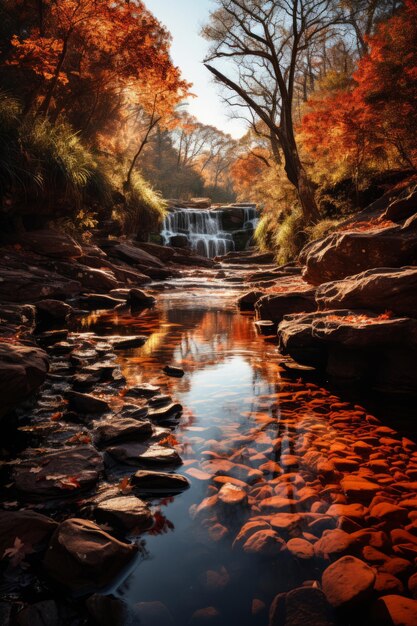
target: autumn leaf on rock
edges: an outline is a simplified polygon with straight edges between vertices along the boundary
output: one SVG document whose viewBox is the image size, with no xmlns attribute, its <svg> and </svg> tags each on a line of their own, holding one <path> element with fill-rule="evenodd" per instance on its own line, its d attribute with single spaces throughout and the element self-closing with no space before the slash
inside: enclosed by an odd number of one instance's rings
<svg viewBox="0 0 417 626">
<path fill-rule="evenodd" d="M 25 558 L 27 554 L 33 553 L 33 549 L 30 544 L 26 544 L 18 537 L 16 537 L 13 546 L 5 549 L 2 559 L 7 558 L 6 557 L 10 559 L 10 563 L 13 567 L 17 567 Z"/>
<path fill-rule="evenodd" d="M 133 488 L 131 484 L 130 485 L 130 481 L 129 477 L 125 477 L 119 482 L 118 487 L 119 491 L 124 495 L 125 495 L 131 492 Z"/>
</svg>

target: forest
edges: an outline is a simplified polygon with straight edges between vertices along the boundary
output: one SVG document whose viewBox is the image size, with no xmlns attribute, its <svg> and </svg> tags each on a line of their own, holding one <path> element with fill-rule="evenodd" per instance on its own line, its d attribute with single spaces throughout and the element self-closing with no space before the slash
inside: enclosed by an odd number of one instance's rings
<svg viewBox="0 0 417 626">
<path fill-rule="evenodd" d="M 0 0 L 0 624 L 12 626 L 417 626 L 417 152 L 417 0 Z"/>
</svg>

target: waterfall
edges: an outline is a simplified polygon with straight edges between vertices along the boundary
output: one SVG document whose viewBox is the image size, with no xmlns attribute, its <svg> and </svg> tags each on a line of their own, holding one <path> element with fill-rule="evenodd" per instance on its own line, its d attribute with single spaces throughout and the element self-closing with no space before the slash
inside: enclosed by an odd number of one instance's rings
<svg viewBox="0 0 417 626">
<path fill-rule="evenodd" d="M 172 244 L 172 239 L 179 235 L 183 235 L 187 237 L 189 247 L 202 256 L 210 258 L 223 255 L 235 249 L 232 233 L 222 232 L 221 212 L 203 209 L 175 208 L 166 215 L 161 234 L 164 244 L 168 245 Z"/>
</svg>

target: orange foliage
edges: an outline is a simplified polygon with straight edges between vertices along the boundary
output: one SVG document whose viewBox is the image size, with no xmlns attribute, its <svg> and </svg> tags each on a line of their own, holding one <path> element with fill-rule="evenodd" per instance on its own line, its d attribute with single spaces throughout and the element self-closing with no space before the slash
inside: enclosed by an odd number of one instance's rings
<svg viewBox="0 0 417 626">
<path fill-rule="evenodd" d="M 264 162 L 252 152 L 249 152 L 238 157 L 231 166 L 230 173 L 235 188 L 240 192 L 249 190 L 261 175 L 267 168 L 266 162 Z M 260 149 L 256 152 L 265 158 L 268 156 L 266 152 Z"/>
</svg>

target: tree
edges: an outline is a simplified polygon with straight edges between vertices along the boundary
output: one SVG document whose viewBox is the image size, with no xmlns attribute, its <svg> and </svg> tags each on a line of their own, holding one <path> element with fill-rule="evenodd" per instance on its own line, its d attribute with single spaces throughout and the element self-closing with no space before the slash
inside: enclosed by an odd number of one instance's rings
<svg viewBox="0 0 417 626">
<path fill-rule="evenodd" d="M 222 85 L 234 95 L 228 100 L 233 106 L 248 107 L 253 114 L 263 122 L 282 151 L 287 178 L 296 188 L 306 222 L 316 221 L 319 217 L 313 186 L 300 157 L 293 124 L 293 110 L 297 70 L 308 49 L 334 24 L 338 22 L 339 14 L 330 0 L 269 0 L 262 2 L 255 0 L 218 0 L 219 8 L 211 14 L 210 22 L 204 29 L 205 37 L 213 42 L 211 50 L 205 64 L 207 68 Z M 227 61 L 232 65 L 232 77 L 209 63 L 218 60 Z"/>
</svg>

